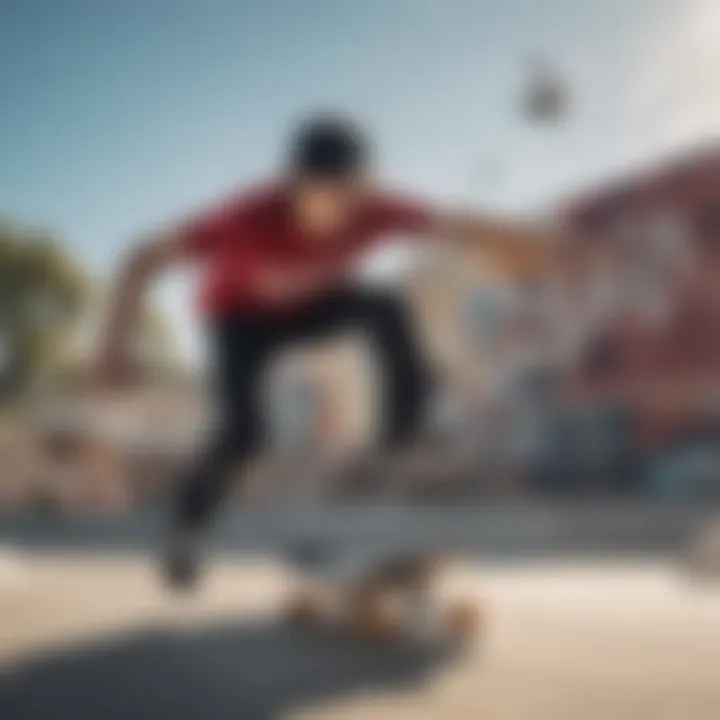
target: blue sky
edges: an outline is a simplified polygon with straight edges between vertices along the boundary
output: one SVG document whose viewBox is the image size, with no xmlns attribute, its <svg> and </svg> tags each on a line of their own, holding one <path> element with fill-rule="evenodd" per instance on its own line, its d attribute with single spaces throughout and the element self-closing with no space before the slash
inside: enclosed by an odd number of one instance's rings
<svg viewBox="0 0 720 720">
<path fill-rule="evenodd" d="M 720 60 L 720 20 L 713 0 L 243 0 L 0 0 L 0 216 L 53 229 L 78 251 L 95 273 L 107 274 L 122 247 L 138 232 L 206 203 L 231 188 L 270 171 L 278 159 L 282 136 L 297 114 L 319 107 L 339 107 L 356 113 L 376 130 L 383 153 L 383 168 L 388 179 L 432 195 L 506 208 L 534 208 L 577 187 L 677 144 L 691 144 L 717 121 L 717 96 L 687 87 L 687 69 L 702 82 L 709 62 Z M 567 76 L 576 94 L 573 114 L 561 127 L 541 130 L 522 125 L 515 108 L 528 61 L 534 54 L 549 55 Z M 193 347 L 184 281 L 164 285 L 160 297 L 180 327 L 185 349 Z"/>
</svg>

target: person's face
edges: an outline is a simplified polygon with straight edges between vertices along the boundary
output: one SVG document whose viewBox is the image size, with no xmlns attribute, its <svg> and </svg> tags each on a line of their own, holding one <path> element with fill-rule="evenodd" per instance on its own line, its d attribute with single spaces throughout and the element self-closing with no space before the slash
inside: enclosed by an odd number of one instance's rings
<svg viewBox="0 0 720 720">
<path fill-rule="evenodd" d="M 329 239 L 336 237 L 349 225 L 360 210 L 368 194 L 369 184 L 365 177 L 358 176 L 338 181 L 330 180 L 300 179 L 294 184 L 293 207 L 296 219 L 304 233 L 312 238 Z"/>
</svg>

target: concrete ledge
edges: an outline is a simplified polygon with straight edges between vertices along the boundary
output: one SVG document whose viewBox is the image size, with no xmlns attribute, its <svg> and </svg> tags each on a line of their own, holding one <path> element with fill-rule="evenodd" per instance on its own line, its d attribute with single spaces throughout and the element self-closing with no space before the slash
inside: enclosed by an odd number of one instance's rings
<svg viewBox="0 0 720 720">
<path fill-rule="evenodd" d="M 646 503 L 595 503 L 583 502 L 519 506 L 497 505 L 478 507 L 449 506 L 417 507 L 390 505 L 369 505 L 349 507 L 287 507 L 246 509 L 226 515 L 214 533 L 218 549 L 226 551 L 277 551 L 301 537 L 313 537 L 341 543 L 371 543 L 375 546 L 419 548 L 443 548 L 502 555 L 642 553 L 675 553 L 685 548 L 699 529 L 720 513 L 717 507 L 677 507 Z M 163 537 L 164 519 L 160 513 L 150 511 L 115 517 L 45 517 L 28 515 L 0 516 L 0 543 L 29 548 L 60 549 L 147 551 L 156 547 Z"/>
</svg>

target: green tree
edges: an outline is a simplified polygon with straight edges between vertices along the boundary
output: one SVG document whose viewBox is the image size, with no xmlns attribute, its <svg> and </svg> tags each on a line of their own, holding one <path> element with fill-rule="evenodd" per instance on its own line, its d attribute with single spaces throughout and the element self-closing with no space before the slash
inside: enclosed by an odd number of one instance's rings
<svg viewBox="0 0 720 720">
<path fill-rule="evenodd" d="M 90 282 L 80 263 L 75 260 L 59 242 L 44 233 L 20 229 L 1 222 L 0 227 L 0 399 L 19 395 L 52 368 L 62 351 L 70 330 L 85 306 L 90 286 Z"/>
<path fill-rule="evenodd" d="M 87 366 L 87 357 L 79 357 L 76 347 L 79 331 L 106 301 L 106 284 L 93 281 L 81 261 L 56 239 L 46 234 L 16 227 L 0 221 L 0 400 L 15 398 L 41 383 L 52 382 L 59 377 L 81 383 Z M 173 366 L 176 350 L 171 330 L 161 313 L 147 302 L 142 309 L 133 344 L 142 362 L 155 371 Z M 90 337 L 86 340 L 85 356 L 91 348 L 94 338 Z"/>
</svg>

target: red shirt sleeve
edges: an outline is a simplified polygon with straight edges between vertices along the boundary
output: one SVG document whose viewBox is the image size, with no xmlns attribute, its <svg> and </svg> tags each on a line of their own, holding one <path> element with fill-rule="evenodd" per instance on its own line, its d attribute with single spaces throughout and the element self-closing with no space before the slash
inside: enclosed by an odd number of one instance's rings
<svg viewBox="0 0 720 720">
<path fill-rule="evenodd" d="M 203 258 L 214 253 L 223 244 L 231 239 L 236 239 L 242 235 L 251 215 L 253 203 L 245 194 L 231 198 L 211 209 L 192 217 L 180 226 L 179 233 L 186 252 L 190 256 Z"/>
<path fill-rule="evenodd" d="M 417 199 L 393 195 L 380 197 L 376 202 L 374 216 L 374 223 L 378 231 L 390 233 L 408 233 L 420 235 L 429 234 L 433 229 L 436 217 L 435 211 L 426 203 Z"/>
</svg>

